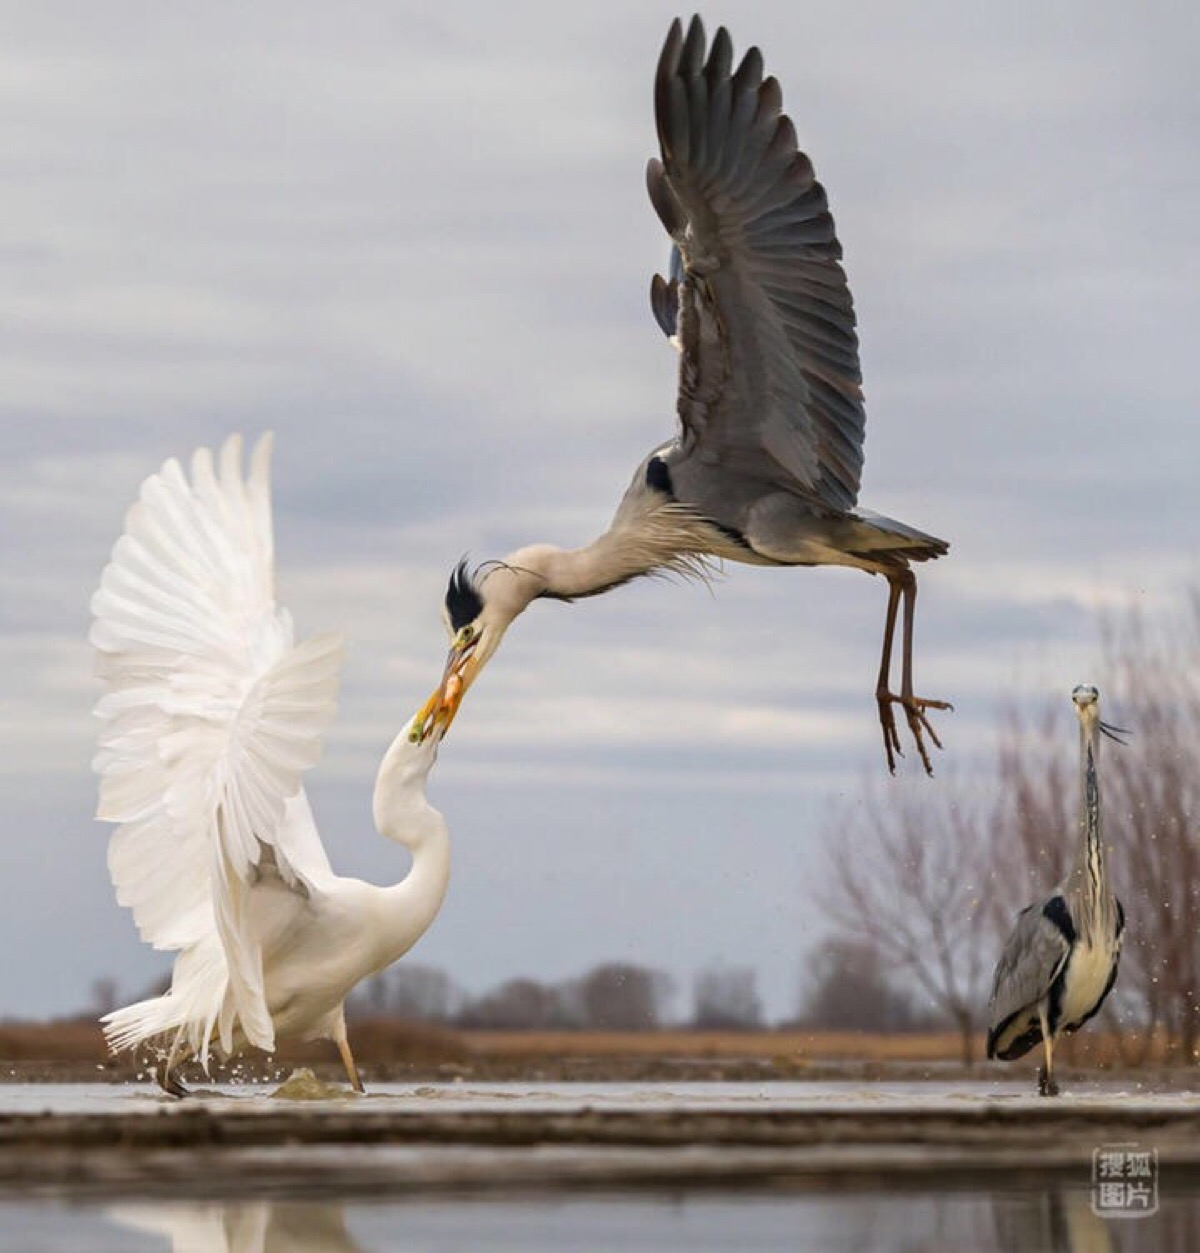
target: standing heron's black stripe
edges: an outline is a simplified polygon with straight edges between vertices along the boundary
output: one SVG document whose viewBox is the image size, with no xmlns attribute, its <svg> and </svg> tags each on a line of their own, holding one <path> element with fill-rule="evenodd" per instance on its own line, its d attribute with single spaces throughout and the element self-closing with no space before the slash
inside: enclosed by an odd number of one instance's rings
<svg viewBox="0 0 1200 1253">
<path fill-rule="evenodd" d="M 1055 926 L 1061 933 L 1069 946 L 1074 945 L 1076 938 L 1076 931 L 1065 901 L 1062 896 L 1056 895 L 1046 902 L 1042 910 L 1043 916 Z"/>
</svg>

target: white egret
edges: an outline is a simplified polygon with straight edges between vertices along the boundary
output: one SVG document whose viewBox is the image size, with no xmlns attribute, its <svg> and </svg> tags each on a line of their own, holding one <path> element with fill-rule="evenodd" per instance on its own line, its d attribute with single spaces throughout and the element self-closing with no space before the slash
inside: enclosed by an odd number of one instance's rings
<svg viewBox="0 0 1200 1253">
<path fill-rule="evenodd" d="M 355 1090 L 363 1087 L 348 1042 L 342 1005 L 353 986 L 404 955 L 434 921 L 447 888 L 450 864 L 449 834 L 442 816 L 426 799 L 425 787 L 446 723 L 434 717 L 417 733 L 409 723 L 386 751 L 376 779 L 373 810 L 378 831 L 408 848 L 413 862 L 405 879 L 385 888 L 334 874 L 320 840 L 301 780 L 320 755 L 322 733 L 334 717 L 343 645 L 340 635 L 326 634 L 295 644 L 291 616 L 275 602 L 269 467 L 271 438 L 260 439 L 243 476 L 241 437 L 233 436 L 215 460 L 207 448 L 193 454 L 190 480 L 173 458 L 143 484 L 92 603 L 91 641 L 106 690 L 95 711 L 103 721 L 95 767 L 100 777 L 97 817 L 116 824 L 107 858 L 119 903 L 131 909 L 142 938 L 158 948 L 177 952 L 169 991 L 106 1015 L 105 1034 L 114 1052 L 151 1041 L 161 1046 L 158 1081 L 171 1095 L 185 1094 L 175 1067 L 190 1056 L 206 1066 L 214 1044 L 226 1056 L 249 1045 L 270 1052 L 281 1036 L 334 1040 Z"/>
</svg>

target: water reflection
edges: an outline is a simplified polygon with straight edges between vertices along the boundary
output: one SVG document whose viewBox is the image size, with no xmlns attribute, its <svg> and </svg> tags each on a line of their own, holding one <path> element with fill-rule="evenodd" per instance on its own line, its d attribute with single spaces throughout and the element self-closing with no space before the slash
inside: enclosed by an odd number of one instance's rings
<svg viewBox="0 0 1200 1253">
<path fill-rule="evenodd" d="M 1118 1220 L 1102 1218 L 1092 1210 L 1090 1191 L 1058 1189 L 1039 1193 L 1001 1195 L 992 1199 L 996 1253 L 1025 1253 L 1029 1250 L 1052 1250 L 1056 1253 L 1116 1253 L 1123 1248 L 1117 1237 Z"/>
<path fill-rule="evenodd" d="M 107 1216 L 127 1228 L 168 1239 L 173 1253 L 369 1253 L 348 1233 L 343 1204 L 281 1201 L 252 1201 L 231 1203 L 172 1203 L 121 1206 L 107 1210 Z"/>
<path fill-rule="evenodd" d="M 193 1204 L 129 1204 L 107 1210 L 104 1216 L 143 1238 L 132 1239 L 111 1226 L 112 1244 L 88 1244 L 89 1248 L 188 1253 L 416 1253 L 431 1249 L 520 1251 L 528 1253 L 621 1249 L 636 1253 L 826 1253 L 950 1253 L 1182 1253 L 1200 1248 L 1200 1197 L 1164 1196 L 1160 1214 L 1135 1220 L 1104 1219 L 1092 1212 L 1088 1188 L 1050 1188 L 1025 1192 L 863 1193 L 619 1195 L 586 1198 L 579 1195 L 535 1196 L 501 1201 L 485 1199 L 417 1200 L 338 1203 L 251 1201 Z"/>
</svg>

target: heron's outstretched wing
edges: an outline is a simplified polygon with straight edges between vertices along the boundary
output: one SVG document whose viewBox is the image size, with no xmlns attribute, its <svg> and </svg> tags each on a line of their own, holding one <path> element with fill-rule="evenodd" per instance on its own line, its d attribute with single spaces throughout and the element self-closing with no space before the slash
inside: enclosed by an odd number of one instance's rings
<svg viewBox="0 0 1200 1253">
<path fill-rule="evenodd" d="M 1059 974 L 1070 953 L 1070 938 L 1064 929 L 1063 918 L 1069 926 L 1062 897 L 1053 897 L 1050 901 L 1029 906 L 1020 913 L 997 964 L 989 1006 L 989 1042 L 997 1040 L 1014 1017 L 1034 1008 Z"/>
<path fill-rule="evenodd" d="M 319 757 L 322 733 L 334 716 L 342 647 L 341 636 L 324 635 L 294 646 L 290 615 L 275 605 L 269 473 L 270 438 L 260 440 L 244 478 L 240 436 L 223 446 L 216 465 L 207 448 L 194 453 L 190 481 L 174 459 L 144 483 L 92 603 L 91 639 L 106 692 L 95 710 L 103 722 L 95 767 L 100 776 L 98 818 L 120 824 L 109 845 L 109 866 L 119 901 L 132 910 L 142 937 L 163 950 L 189 948 L 216 928 L 229 966 L 231 1005 L 251 1043 L 270 1048 L 274 1035 L 263 997 L 261 954 L 248 933 L 242 911 L 245 893 L 265 857 L 287 885 L 307 891 L 307 877 L 328 867 L 318 842 L 282 819 L 301 802 L 301 776 Z"/>
<path fill-rule="evenodd" d="M 781 91 L 774 77 L 764 79 L 761 53 L 752 47 L 734 71 L 730 38 L 720 27 L 705 62 L 705 33 L 697 16 L 684 36 L 678 19 L 672 26 L 658 64 L 654 98 L 662 160 L 651 160 L 647 175 L 651 199 L 682 257 L 683 279 L 667 283 L 656 275 L 651 300 L 659 324 L 678 337 L 682 353 L 678 402 L 684 454 L 693 453 L 703 462 L 810 497 L 814 503 L 843 511 L 855 505 L 861 477 L 864 412 L 854 310 L 824 189 L 815 179 L 809 158 L 799 151 L 792 122 L 781 112 Z"/>
</svg>

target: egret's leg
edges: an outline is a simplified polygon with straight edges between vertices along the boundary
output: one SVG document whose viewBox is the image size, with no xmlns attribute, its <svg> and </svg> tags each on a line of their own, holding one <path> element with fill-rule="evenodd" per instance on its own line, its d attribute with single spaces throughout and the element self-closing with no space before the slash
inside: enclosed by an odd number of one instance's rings
<svg viewBox="0 0 1200 1253">
<path fill-rule="evenodd" d="M 155 1078 L 162 1090 L 169 1095 L 181 1099 L 190 1095 L 190 1091 L 178 1076 L 177 1068 L 187 1060 L 190 1050 L 186 1047 L 181 1047 L 178 1037 L 165 1057 L 160 1058 L 155 1067 Z"/>
<path fill-rule="evenodd" d="M 891 657 L 898 610 L 902 588 L 900 581 L 889 575 L 889 597 L 886 615 L 880 668 L 876 692 L 880 721 L 889 771 L 895 774 L 895 754 L 902 754 L 892 705 L 895 699 L 889 688 Z"/>
<path fill-rule="evenodd" d="M 343 1024 L 334 1039 L 353 1088 L 357 1092 L 364 1094 L 365 1090 L 350 1048 L 348 1038 Z"/>
</svg>

